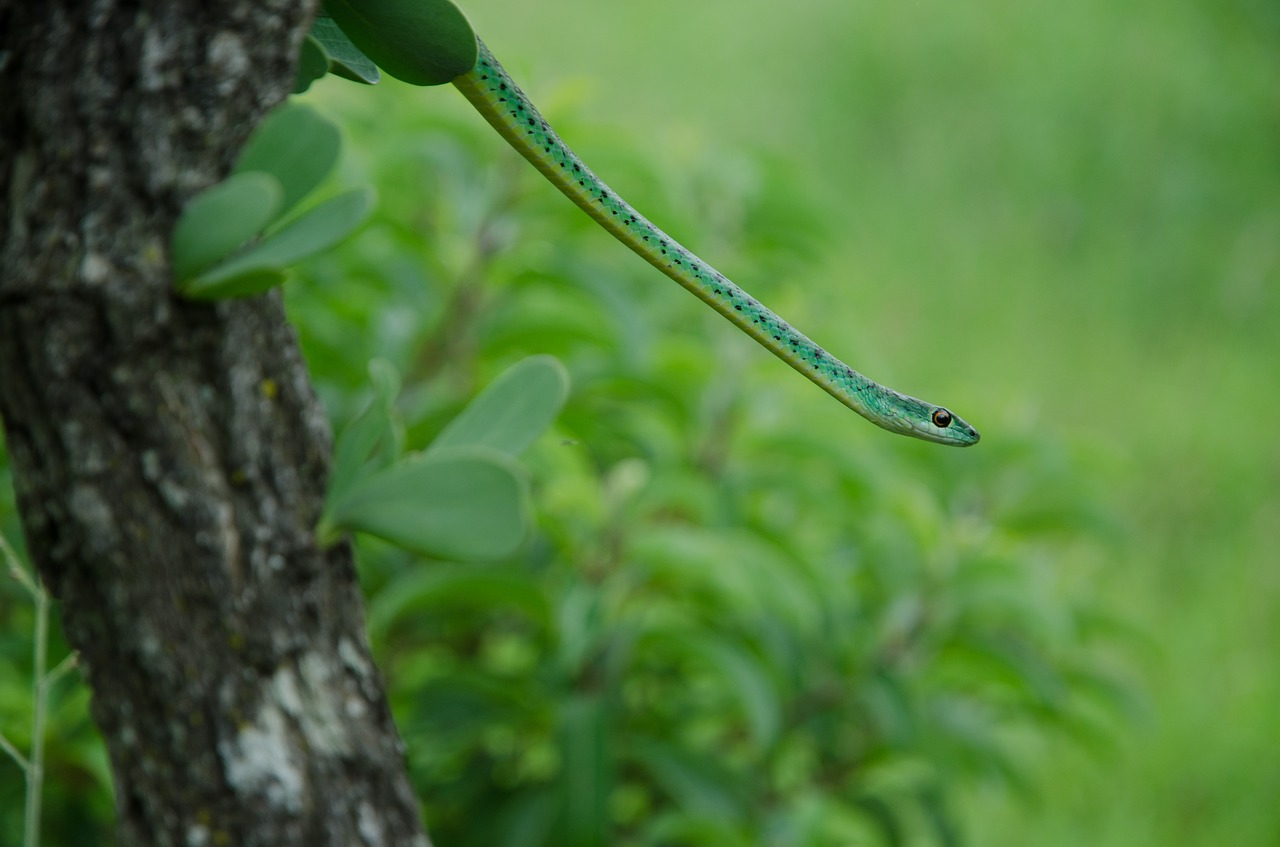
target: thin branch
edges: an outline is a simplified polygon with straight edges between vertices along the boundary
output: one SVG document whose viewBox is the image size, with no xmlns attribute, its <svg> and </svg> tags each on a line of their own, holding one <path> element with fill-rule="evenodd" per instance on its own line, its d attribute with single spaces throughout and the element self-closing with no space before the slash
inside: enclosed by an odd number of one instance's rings
<svg viewBox="0 0 1280 847">
<path fill-rule="evenodd" d="M 73 652 L 64 657 L 46 676 L 44 682 L 45 686 L 50 689 L 59 679 L 78 665 L 78 660 L 79 656 L 78 652 Z"/>
<path fill-rule="evenodd" d="M 25 847 L 36 847 L 39 842 L 43 774 L 44 742 L 48 688 L 46 684 L 47 644 L 50 599 L 36 578 L 36 625 L 33 666 L 33 690 L 34 712 L 29 766 L 26 772 L 26 792 L 24 842 Z"/>
<path fill-rule="evenodd" d="M 41 591 L 30 573 L 23 567 L 20 559 L 2 534 L 0 534 L 0 551 L 8 565 L 11 576 L 28 590 L 33 597 L 38 597 Z"/>
<path fill-rule="evenodd" d="M 14 759 L 14 760 L 25 773 L 29 768 L 29 764 L 27 760 L 7 738 L 0 731 L 0 748 Z"/>
</svg>

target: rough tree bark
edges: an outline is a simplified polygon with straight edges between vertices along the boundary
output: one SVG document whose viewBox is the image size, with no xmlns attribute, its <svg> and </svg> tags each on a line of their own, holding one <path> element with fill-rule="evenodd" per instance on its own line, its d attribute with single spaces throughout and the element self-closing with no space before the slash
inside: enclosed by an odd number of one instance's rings
<svg viewBox="0 0 1280 847">
<path fill-rule="evenodd" d="M 93 691 L 93 714 L 106 739 L 114 775 L 121 844 L 171 845 L 427 845 L 378 672 L 370 660 L 350 548 L 320 549 L 313 535 L 325 488 L 331 437 L 277 296 L 206 306 L 173 297 L 166 247 L 177 213 L 192 194 L 223 177 L 251 129 L 289 91 L 295 55 L 315 0 L 0 0 L 0 405 L 28 548 L 62 610 L 64 628 Z"/>
</svg>

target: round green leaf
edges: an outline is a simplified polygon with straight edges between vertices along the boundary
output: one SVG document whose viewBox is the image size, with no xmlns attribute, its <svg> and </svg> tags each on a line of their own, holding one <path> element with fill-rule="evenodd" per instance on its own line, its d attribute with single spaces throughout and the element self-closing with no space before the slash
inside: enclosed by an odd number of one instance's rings
<svg viewBox="0 0 1280 847">
<path fill-rule="evenodd" d="M 313 82 L 327 74 L 329 67 L 329 59 L 320 43 L 311 36 L 305 37 L 300 49 L 298 66 L 293 89 L 294 95 L 307 91 Z"/>
<path fill-rule="evenodd" d="M 317 17 L 313 24 L 310 36 L 316 40 L 327 55 L 329 63 L 329 70 L 336 75 L 358 83 L 375 84 L 380 81 L 381 76 L 376 65 L 355 46 L 332 18 L 323 15 Z"/>
<path fill-rule="evenodd" d="M 471 70 L 477 59 L 477 47 L 474 33 L 462 12 L 450 0 L 328 0 L 325 5 L 327 11 L 355 45 L 389 75 L 414 85 L 437 85 L 446 83 Z"/>
<path fill-rule="evenodd" d="M 276 269 L 325 250 L 347 237 L 368 217 L 373 205 L 372 189 L 360 188 L 344 193 L 314 207 L 261 241 L 208 271 L 192 284 L 197 288 L 205 288 L 223 283 L 227 280 L 268 269 Z"/>
<path fill-rule="evenodd" d="M 474 448 L 406 459 L 362 480 L 334 505 L 327 520 L 334 529 L 372 534 L 403 548 L 420 554 L 455 560 L 493 560 L 513 553 L 523 541 L 526 530 L 526 484 L 522 471 L 511 459 L 493 451 Z"/>
<path fill-rule="evenodd" d="M 508 369 L 494 381 L 442 430 L 427 452 L 465 445 L 482 445 L 516 457 L 548 427 L 558 414 L 568 396 L 569 380 L 567 372 L 560 362 L 551 356 L 538 355 L 527 358 Z"/>
<path fill-rule="evenodd" d="M 180 286 L 180 293 L 190 299 L 208 301 L 241 297 L 256 296 L 283 284 L 286 278 L 283 270 L 276 268 L 254 268 L 239 274 L 214 278 L 198 277 Z"/>
<path fill-rule="evenodd" d="M 285 192 L 278 215 L 285 214 L 318 185 L 332 170 L 337 160 L 340 147 L 340 136 L 337 127 L 311 108 L 295 103 L 286 102 L 270 114 L 255 131 L 236 162 L 234 172 L 238 174 L 258 171 L 270 174 L 279 181 Z"/>
<path fill-rule="evenodd" d="M 171 250 L 174 278 L 179 284 L 230 254 L 262 230 L 280 211 L 283 195 L 282 186 L 276 178 L 266 173 L 246 173 L 234 175 L 193 197 L 184 209 L 174 229 Z"/>
</svg>

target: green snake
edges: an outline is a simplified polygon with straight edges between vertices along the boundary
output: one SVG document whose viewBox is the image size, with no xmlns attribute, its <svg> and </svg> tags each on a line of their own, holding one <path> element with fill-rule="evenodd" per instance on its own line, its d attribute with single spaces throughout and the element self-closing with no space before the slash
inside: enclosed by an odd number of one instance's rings
<svg viewBox="0 0 1280 847">
<path fill-rule="evenodd" d="M 941 444 L 966 447 L 979 442 L 979 432 L 947 408 L 902 394 L 870 379 L 841 362 L 647 220 L 604 183 L 561 140 L 480 39 L 476 66 L 452 82 L 483 116 L 516 149 L 566 195 L 620 241 L 732 322 L 755 340 L 860 415 L 886 430 Z"/>
</svg>

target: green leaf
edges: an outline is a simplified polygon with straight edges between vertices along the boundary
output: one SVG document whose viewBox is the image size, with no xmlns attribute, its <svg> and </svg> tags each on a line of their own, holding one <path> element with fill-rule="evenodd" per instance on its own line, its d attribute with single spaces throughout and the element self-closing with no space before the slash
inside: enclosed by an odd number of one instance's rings
<svg viewBox="0 0 1280 847">
<path fill-rule="evenodd" d="M 392 362 L 380 357 L 369 361 L 367 368 L 377 401 L 382 405 L 386 431 L 383 438 L 378 442 L 378 450 L 373 457 L 379 469 L 390 464 L 399 456 L 403 434 L 399 430 L 399 422 L 394 413 L 394 405 L 401 389 L 401 377 Z"/>
<path fill-rule="evenodd" d="M 471 70 L 477 59 L 477 46 L 474 33 L 462 12 L 450 0 L 327 0 L 325 9 L 355 45 L 389 75 L 414 85 L 433 85 L 444 84 Z"/>
<path fill-rule="evenodd" d="M 957 639 L 945 647 L 939 658 L 950 671 L 962 674 L 968 681 L 990 685 L 1006 685 L 1029 696 L 1042 706 L 1052 708 L 1064 703 L 1069 692 L 1057 669 L 1026 645 L 979 633 Z"/>
<path fill-rule="evenodd" d="M 936 843 L 942 847 L 958 847 L 962 842 L 957 830 L 954 815 L 949 811 L 945 792 L 935 785 L 931 785 L 918 792 L 917 799 L 926 819 L 935 833 Z"/>
<path fill-rule="evenodd" d="M 503 454 L 475 447 L 409 458 L 363 479 L 335 504 L 327 519 L 335 530 L 369 533 L 413 552 L 441 558 L 470 561 L 499 559 L 517 550 L 526 535 L 526 483 L 520 467 Z"/>
<path fill-rule="evenodd" d="M 232 176 L 193 197 L 185 207 L 174 229 L 171 248 L 174 277 L 179 284 L 229 255 L 263 229 L 267 223 L 277 216 L 282 205 L 283 191 L 281 184 L 275 177 L 264 173 L 245 173 Z"/>
<path fill-rule="evenodd" d="M 919 731 L 917 726 L 918 718 L 911 697 L 897 678 L 883 671 L 877 671 L 864 679 L 859 694 L 862 703 L 869 715 L 868 728 L 894 748 L 908 747 L 917 741 Z"/>
<path fill-rule="evenodd" d="M 594 649 L 599 645 L 604 627 L 601 593 L 594 587 L 583 584 L 575 584 L 562 591 L 556 614 L 558 642 L 557 656 L 562 673 L 567 677 L 573 677 L 586 671 L 588 665 L 594 655 Z"/>
<path fill-rule="evenodd" d="M 443 429 L 428 449 L 429 453 L 458 446 L 477 445 L 488 447 L 517 457 L 548 427 L 558 414 L 568 395 L 569 381 L 567 372 L 558 360 L 549 356 L 531 356 L 512 366 L 491 383 L 456 417 Z"/>
<path fill-rule="evenodd" d="M 205 290 L 223 286 L 235 278 L 279 268 L 328 249 L 348 236 L 365 221 L 372 209 L 374 196 L 371 189 L 359 188 L 343 193 L 308 210 L 292 221 L 254 245 L 214 267 L 191 282 L 186 290 L 189 296 L 200 297 Z"/>
<path fill-rule="evenodd" d="M 782 721 L 782 704 L 767 667 L 761 659 L 735 642 L 707 630 L 676 628 L 667 625 L 647 632 L 640 641 L 639 649 L 659 650 L 665 656 L 693 660 L 709 667 L 723 678 L 731 692 L 731 700 L 741 708 L 756 744 L 765 748 L 776 739 Z"/>
<path fill-rule="evenodd" d="M 563 709 L 560 741 L 564 765 L 561 771 L 561 787 L 564 806 L 560 822 L 561 833 L 555 842 L 572 847 L 590 847 L 607 843 L 609 827 L 608 800 L 613 787 L 613 758 L 608 727 L 609 712 L 600 696 L 578 695 L 570 698 Z"/>
<path fill-rule="evenodd" d="M 340 135 L 336 126 L 308 106 L 287 102 L 270 114 L 255 131 L 237 161 L 233 172 L 239 174 L 257 171 L 271 174 L 279 181 L 284 191 L 283 202 L 278 215 L 283 216 L 325 179 L 336 164 L 340 147 Z"/>
<path fill-rule="evenodd" d="M 633 754 L 635 759 L 678 805 L 689 811 L 721 819 L 734 820 L 745 814 L 744 804 L 734 789 L 743 786 L 742 781 L 729 774 L 712 759 L 696 756 L 677 747 L 654 739 L 641 738 L 634 743 Z"/>
<path fill-rule="evenodd" d="M 543 790 L 525 791 L 523 794 L 503 803 L 494 831 L 499 834 L 493 843 L 498 847 L 540 847 L 545 844 L 557 812 L 556 798 L 551 792 Z"/>
<path fill-rule="evenodd" d="M 320 43 L 309 35 L 303 41 L 300 49 L 298 66 L 292 93 L 299 94 L 308 90 L 313 82 L 322 77 L 328 72 L 330 61 Z"/>
<path fill-rule="evenodd" d="M 863 812 L 866 816 L 878 829 L 881 837 L 877 842 L 886 844 L 890 847 L 902 847 L 906 842 L 899 819 L 902 814 L 893 805 L 882 798 L 869 794 L 853 797 L 851 803 Z"/>
<path fill-rule="evenodd" d="M 776 689 L 760 660 L 738 645 L 723 638 L 703 633 L 689 643 L 692 652 L 700 655 L 720 672 L 733 687 L 736 695 L 735 699 L 744 711 L 753 738 L 758 746 L 767 747 L 776 739 L 781 724 L 782 706 Z"/>
<path fill-rule="evenodd" d="M 332 18 L 321 15 L 315 19 L 310 34 L 319 44 L 327 55 L 329 64 L 329 70 L 336 75 L 358 83 L 375 84 L 380 81 L 381 75 L 375 63 L 357 48 Z"/>
<path fill-rule="evenodd" d="M 379 358 L 369 362 L 368 369 L 375 396 L 369 406 L 346 426 L 338 437 L 335 447 L 333 464 L 326 501 L 326 513 L 334 501 L 344 498 L 352 486 L 370 473 L 381 470 L 390 465 L 398 455 L 399 445 L 393 414 L 395 400 L 400 390 L 400 376 L 389 361 Z"/>
<path fill-rule="evenodd" d="M 191 300 L 210 301 L 259 295 L 283 284 L 286 280 L 286 273 L 280 268 L 254 268 L 237 275 L 221 276 L 211 282 L 202 277 L 179 286 L 180 293 Z"/>
</svg>

